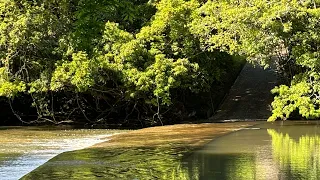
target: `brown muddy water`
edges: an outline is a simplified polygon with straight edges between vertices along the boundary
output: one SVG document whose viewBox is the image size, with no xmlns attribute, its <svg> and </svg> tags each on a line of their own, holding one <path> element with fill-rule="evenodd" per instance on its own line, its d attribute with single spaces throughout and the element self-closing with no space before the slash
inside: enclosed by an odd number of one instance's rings
<svg viewBox="0 0 320 180">
<path fill-rule="evenodd" d="M 124 132 L 125 131 L 90 129 L 69 129 L 71 128 L 64 129 L 37 127 L 0 127 L 0 180 L 15 180 L 20 178 L 55 156 L 63 152 L 81 149 L 88 147 L 100 142 L 106 141 L 106 138 L 116 133 Z"/>
</svg>

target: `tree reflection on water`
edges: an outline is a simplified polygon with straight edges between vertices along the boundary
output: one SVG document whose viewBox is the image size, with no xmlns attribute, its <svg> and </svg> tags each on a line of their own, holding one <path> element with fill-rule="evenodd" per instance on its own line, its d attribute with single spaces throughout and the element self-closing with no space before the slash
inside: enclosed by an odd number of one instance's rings
<svg viewBox="0 0 320 180">
<path fill-rule="evenodd" d="M 269 179 L 279 179 L 283 180 L 298 179 L 320 179 L 320 137 L 318 131 L 311 131 L 313 127 L 302 127 L 297 126 L 271 129 L 262 129 L 251 134 L 246 131 L 238 132 L 222 138 L 218 142 L 214 142 L 204 151 L 199 151 L 189 158 L 185 167 L 188 169 L 190 179 L 223 179 L 228 180 L 235 179 L 239 180 L 244 179 L 256 179 L 260 180 Z M 260 145 L 256 142 L 260 140 Z M 230 143 L 235 143 L 232 147 Z M 237 148 L 229 150 L 233 147 Z"/>
<path fill-rule="evenodd" d="M 298 178 L 309 179 L 317 179 L 320 174 L 319 170 L 320 166 L 320 135 L 314 135 L 312 136 L 308 135 L 304 135 L 300 137 L 296 140 L 289 136 L 289 134 L 280 133 L 272 129 L 268 129 L 268 133 L 272 138 L 272 151 L 274 160 L 276 161 L 279 167 L 281 173 L 285 176 L 292 179 Z"/>
</svg>

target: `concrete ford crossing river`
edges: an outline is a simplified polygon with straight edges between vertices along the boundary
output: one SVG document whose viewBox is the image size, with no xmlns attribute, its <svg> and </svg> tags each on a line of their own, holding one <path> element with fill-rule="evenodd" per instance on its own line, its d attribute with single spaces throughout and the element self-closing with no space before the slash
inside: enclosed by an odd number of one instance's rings
<svg viewBox="0 0 320 180">
<path fill-rule="evenodd" d="M 116 141 L 124 140 L 131 145 L 126 145 L 116 146 L 115 141 L 117 136 L 108 142 L 95 146 L 95 148 L 88 148 L 81 150 L 63 153 L 51 159 L 23 177 L 22 179 L 30 180 L 39 179 L 61 180 L 62 179 L 111 179 L 154 179 L 209 180 L 213 179 L 222 180 L 273 180 L 278 179 L 285 180 L 298 179 L 313 180 L 320 179 L 320 129 L 319 122 L 311 121 L 301 121 L 293 122 L 287 121 L 271 123 L 263 122 L 250 127 L 239 128 L 215 139 L 193 153 L 184 153 L 186 149 L 178 144 L 185 140 L 191 143 L 188 138 L 195 139 L 197 138 L 191 134 L 196 134 L 198 128 L 201 132 L 218 130 L 217 127 L 221 130 L 230 128 L 234 123 L 207 124 L 201 126 L 208 127 L 203 129 L 199 126 L 195 126 L 193 131 L 188 136 L 184 136 L 178 141 L 173 140 L 178 137 L 179 131 L 175 130 L 161 136 L 165 131 L 152 131 L 148 135 L 148 129 L 139 133 L 126 133 Z M 161 146 L 158 144 L 153 144 L 165 138 L 170 138 Z M 149 138 L 150 142 L 146 142 Z"/>
<path fill-rule="evenodd" d="M 65 130 L 48 128 L 28 127 L 0 127 L 0 179 L 7 180 L 15 180 L 20 178 L 33 170 L 55 156 L 63 152 L 81 149 L 88 147 L 100 142 L 106 141 L 108 137 L 114 134 L 122 131 L 111 130 L 85 129 L 63 129 Z"/>
</svg>

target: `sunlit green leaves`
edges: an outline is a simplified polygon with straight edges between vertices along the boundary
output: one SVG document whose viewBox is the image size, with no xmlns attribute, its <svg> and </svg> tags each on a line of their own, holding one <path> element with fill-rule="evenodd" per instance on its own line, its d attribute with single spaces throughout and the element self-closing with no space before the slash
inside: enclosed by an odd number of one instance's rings
<svg viewBox="0 0 320 180">
<path fill-rule="evenodd" d="M 227 73 L 226 69 L 233 66 L 236 59 L 227 54 L 216 49 L 224 46 L 218 46 L 204 47 L 205 41 L 201 32 L 205 26 L 196 12 L 207 8 L 203 1 L 191 0 L 164 0 L 158 1 L 136 0 L 103 0 L 99 1 L 85 0 L 59 1 L 55 0 L 23 1 L 6 0 L 0 2 L 0 68 L 3 70 L 0 77 L 0 96 L 14 96 L 20 93 L 31 97 L 39 115 L 39 109 L 46 109 L 46 114 L 52 115 L 55 108 L 64 107 L 64 103 L 76 102 L 77 107 L 74 111 L 81 111 L 87 107 L 78 96 L 82 93 L 89 97 L 95 98 L 97 104 L 101 100 L 110 107 L 110 100 L 123 103 L 126 107 L 132 102 L 138 102 L 149 107 L 150 111 L 154 112 L 153 108 L 159 111 L 160 107 L 168 108 L 176 98 L 172 95 L 181 90 L 192 92 L 208 91 L 213 82 L 217 82 Z M 54 98 L 65 100 L 67 102 L 57 102 L 58 106 L 53 106 Z M 96 105 L 96 112 L 101 112 L 100 105 Z M 71 95 L 67 98 L 60 97 L 66 94 Z M 203 22 L 209 23 L 210 19 Z M 212 32 L 207 30 L 206 34 Z M 49 93 L 51 98 L 47 99 Z M 234 49 L 238 48 L 234 45 Z"/>
<path fill-rule="evenodd" d="M 92 76 L 92 63 L 84 52 L 79 52 L 77 53 L 72 55 L 72 61 L 70 62 L 63 62 L 62 65 L 58 66 L 54 73 L 53 73 L 51 85 L 51 89 L 53 90 L 57 90 L 62 87 L 65 83 L 75 86 L 78 91 L 84 91 L 89 87 L 93 85 L 94 83 Z"/>
</svg>

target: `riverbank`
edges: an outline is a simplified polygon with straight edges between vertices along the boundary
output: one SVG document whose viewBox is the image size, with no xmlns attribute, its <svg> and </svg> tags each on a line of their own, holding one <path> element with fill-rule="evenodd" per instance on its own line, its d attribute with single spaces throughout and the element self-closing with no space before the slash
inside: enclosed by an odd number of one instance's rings
<svg viewBox="0 0 320 180">
<path fill-rule="evenodd" d="M 215 123 L 193 124 L 185 124 L 157 127 L 147 128 L 126 133 L 112 136 L 111 140 L 104 142 L 82 150 L 74 151 L 63 153 L 55 157 L 22 178 L 23 179 L 95 179 L 97 178 L 108 179 L 187 179 L 183 167 L 181 160 L 187 156 L 196 149 L 202 147 L 207 143 L 218 137 L 243 128 L 254 125 L 260 122 L 236 122 L 234 123 Z"/>
</svg>

